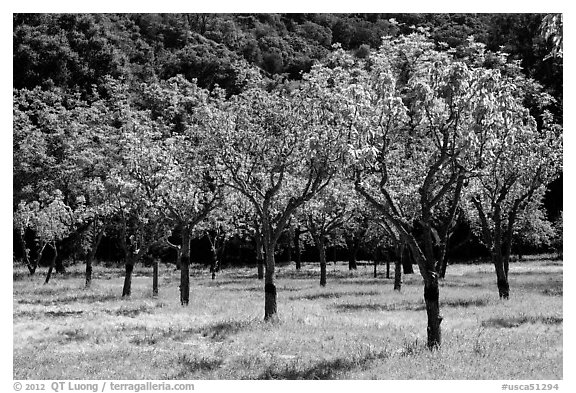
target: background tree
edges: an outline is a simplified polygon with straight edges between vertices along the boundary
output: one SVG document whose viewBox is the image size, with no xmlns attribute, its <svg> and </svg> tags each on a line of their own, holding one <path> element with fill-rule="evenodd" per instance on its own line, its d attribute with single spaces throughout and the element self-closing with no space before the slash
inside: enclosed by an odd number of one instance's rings
<svg viewBox="0 0 576 393">
<path fill-rule="evenodd" d="M 327 127 L 327 120 L 323 116 L 331 116 L 330 109 L 317 95 L 324 93 L 312 78 L 308 86 L 289 95 L 278 92 L 267 93 L 259 89 L 253 88 L 234 98 L 224 106 L 224 116 L 214 132 L 218 137 L 216 147 L 220 163 L 227 176 L 226 184 L 246 196 L 253 205 L 261 224 L 266 261 L 265 284 L 265 320 L 273 318 L 277 314 L 274 254 L 277 242 L 294 212 L 328 184 L 332 177 L 340 157 L 339 150 L 341 146 L 338 128 Z"/>
<path fill-rule="evenodd" d="M 142 111 L 127 106 L 123 145 L 126 166 L 130 176 L 143 188 L 143 197 L 156 206 L 171 226 L 179 228 L 181 239 L 181 283 L 180 288 L 182 305 L 189 305 L 189 291 L 190 243 L 194 228 L 208 216 L 221 201 L 222 191 L 218 181 L 218 175 L 214 170 L 213 153 L 210 149 L 210 136 L 206 123 L 210 122 L 212 105 L 207 92 L 182 78 L 178 77 L 161 84 L 153 84 L 144 87 L 143 101 L 150 100 L 147 105 L 152 107 L 154 111 Z"/>
<path fill-rule="evenodd" d="M 488 249 L 495 267 L 500 298 L 508 299 L 509 295 L 508 272 L 514 232 L 517 224 L 518 216 L 535 200 L 539 200 L 544 192 L 544 187 L 556 177 L 560 169 L 562 153 L 562 140 L 558 126 L 550 122 L 552 117 L 545 119 L 543 130 L 538 130 L 536 122 L 515 96 L 515 85 L 510 81 L 501 81 L 495 80 L 499 88 L 491 97 L 484 116 L 485 128 L 492 129 L 486 142 L 492 153 L 481 156 L 482 166 L 469 189 L 471 201 L 475 209 L 475 218 L 481 229 L 481 239 Z M 498 110 L 498 115 L 492 112 Z"/>
<path fill-rule="evenodd" d="M 428 317 L 428 347 L 433 348 L 440 345 L 440 323 L 437 263 L 438 259 L 434 247 L 434 237 L 439 231 L 439 224 L 447 228 L 455 218 L 453 212 L 459 201 L 464 180 L 477 167 L 477 158 L 490 153 L 485 142 L 492 129 L 483 123 L 488 99 L 498 91 L 495 82 L 500 74 L 496 71 L 470 66 L 447 53 L 437 51 L 429 40 L 419 34 L 397 39 L 386 39 L 379 52 L 371 55 L 371 68 L 369 73 L 355 67 L 351 73 L 357 74 L 360 81 L 353 97 L 359 108 L 366 109 L 357 122 L 352 158 L 355 163 L 356 188 L 379 212 L 387 223 L 397 231 L 403 242 L 409 247 L 424 280 L 424 294 Z M 501 112 L 492 116 L 503 116 L 504 108 L 498 108 Z"/>
<path fill-rule="evenodd" d="M 320 286 L 326 286 L 326 265 L 327 263 L 326 252 L 327 245 L 331 242 L 335 244 L 343 223 L 349 220 L 355 206 L 356 195 L 342 179 L 334 179 L 331 184 L 327 186 L 322 190 L 312 199 L 303 205 L 299 212 L 301 219 L 307 228 L 314 245 L 318 250 L 320 261 Z"/>
</svg>

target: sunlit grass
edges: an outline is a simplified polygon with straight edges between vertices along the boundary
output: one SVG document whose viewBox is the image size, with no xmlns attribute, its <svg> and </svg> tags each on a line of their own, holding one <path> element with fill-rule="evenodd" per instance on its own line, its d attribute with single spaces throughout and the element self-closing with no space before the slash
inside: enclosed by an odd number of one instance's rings
<svg viewBox="0 0 576 393">
<path fill-rule="evenodd" d="M 498 297 L 493 270 L 488 264 L 450 266 L 440 291 L 443 320 L 443 344 L 440 350 L 431 352 L 426 349 L 426 316 L 421 278 L 418 274 L 405 276 L 401 293 L 393 291 L 393 280 L 382 277 L 373 278 L 369 266 L 350 273 L 345 265 L 329 266 L 327 287 L 319 287 L 317 264 L 305 265 L 301 271 L 295 271 L 293 266 L 279 266 L 277 275 L 279 321 L 270 324 L 263 321 L 263 282 L 257 281 L 255 269 L 242 268 L 225 270 L 213 281 L 206 270 L 192 269 L 190 303 L 188 307 L 179 306 L 179 273 L 167 266 L 161 268 L 160 295 L 153 298 L 151 270 L 139 266 L 135 271 L 130 299 L 121 299 L 123 269 L 95 266 L 95 278 L 90 289 L 83 289 L 82 266 L 72 267 L 69 276 L 55 276 L 49 285 L 43 285 L 42 274 L 30 278 L 17 266 L 14 275 L 14 379 L 369 379 L 562 379 L 562 264 L 535 260 L 512 264 L 510 273 L 511 299 L 503 302 Z"/>
</svg>

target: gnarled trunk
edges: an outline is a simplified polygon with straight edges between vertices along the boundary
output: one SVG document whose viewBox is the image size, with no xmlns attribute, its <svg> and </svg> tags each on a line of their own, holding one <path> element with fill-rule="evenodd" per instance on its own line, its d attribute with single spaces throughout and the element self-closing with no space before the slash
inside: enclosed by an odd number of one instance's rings
<svg viewBox="0 0 576 393">
<path fill-rule="evenodd" d="M 500 299 L 509 299 L 509 288 L 508 277 L 505 271 L 504 265 L 502 259 L 498 260 L 497 258 L 494 258 L 493 261 L 495 268 L 497 279 L 497 286 Z"/>
<path fill-rule="evenodd" d="M 431 278 L 425 281 L 424 294 L 425 301 L 428 320 L 427 333 L 427 345 L 429 349 L 433 349 L 438 348 L 441 344 L 441 327 L 442 317 L 440 316 L 439 299 L 439 292 L 438 277 L 435 272 L 429 272 Z"/>
<path fill-rule="evenodd" d="M 277 238 L 273 237 L 272 229 L 267 219 L 263 221 L 262 236 L 264 250 L 266 263 L 265 266 L 265 310 L 264 320 L 267 321 L 275 320 L 277 317 L 277 296 L 275 282 L 275 249 Z"/>
<path fill-rule="evenodd" d="M 400 291 L 401 290 L 402 282 L 402 268 L 400 259 L 396 259 L 395 261 L 394 282 L 394 290 Z"/>
<path fill-rule="evenodd" d="M 55 269 L 56 273 L 63 274 L 67 273 L 62 259 L 58 258 L 57 258 L 55 262 Z"/>
<path fill-rule="evenodd" d="M 444 279 L 446 273 L 448 260 L 447 255 L 447 241 L 446 243 L 442 241 L 440 242 L 439 259 L 438 268 L 439 278 Z"/>
<path fill-rule="evenodd" d="M 100 230 L 94 240 L 86 261 L 85 284 L 85 288 L 89 288 L 91 286 L 93 269 L 92 266 L 95 259 L 96 253 L 99 245 L 103 236 L 104 232 L 103 230 Z"/>
<path fill-rule="evenodd" d="M 127 260 L 125 264 L 125 276 L 123 288 L 122 297 L 127 297 L 131 296 L 131 291 L 132 275 L 135 261 L 133 256 L 130 256 Z"/>
<path fill-rule="evenodd" d="M 429 349 L 435 349 L 440 347 L 441 343 L 441 323 L 443 318 L 440 313 L 438 273 L 437 275 L 435 261 L 431 252 L 431 247 L 425 245 L 423 252 L 416 241 L 413 236 L 404 231 L 403 236 L 409 248 L 419 267 L 420 273 L 424 280 L 424 297 L 427 315 L 427 345 Z M 425 236 L 425 242 L 427 237 Z"/>
<path fill-rule="evenodd" d="M 275 282 L 274 283 L 275 274 L 274 246 L 269 243 L 265 245 L 266 266 L 265 277 L 265 311 L 264 320 L 267 321 L 277 318 L 277 296 Z"/>
<path fill-rule="evenodd" d="M 317 248 L 319 252 L 320 266 L 320 286 L 324 287 L 325 286 L 326 286 L 327 279 L 326 274 L 327 274 L 326 263 L 326 257 L 325 246 L 323 241 L 319 241 L 317 244 Z"/>
<path fill-rule="evenodd" d="M 294 238 L 295 254 L 295 258 L 296 270 L 300 270 L 301 268 L 301 256 L 300 237 L 301 233 L 300 230 L 296 229 L 295 231 Z"/>
<path fill-rule="evenodd" d="M 357 268 L 357 256 L 358 248 L 357 244 L 358 242 L 354 239 L 355 240 L 346 241 L 348 247 L 349 266 L 349 270 L 356 270 Z"/>
<path fill-rule="evenodd" d="M 495 268 L 497 279 L 497 285 L 499 293 L 499 297 L 502 299 L 509 299 L 508 268 L 508 263 L 505 259 L 502 248 L 502 230 L 501 207 L 499 203 L 496 203 L 494 207 L 494 213 L 493 217 L 494 223 L 494 234 L 492 250 L 492 257 Z"/>
<path fill-rule="evenodd" d="M 52 274 L 52 272 L 56 264 L 56 259 L 58 255 L 57 249 L 55 243 L 52 243 L 51 246 L 53 248 L 54 252 L 49 269 L 46 276 L 45 283 L 46 284 L 48 284 Z"/>
<path fill-rule="evenodd" d="M 37 265 L 32 265 L 30 261 L 28 248 L 26 246 L 25 238 L 25 234 L 23 230 L 19 231 L 20 243 L 24 261 L 29 271 L 29 275 L 34 275 Z"/>
<path fill-rule="evenodd" d="M 403 273 L 406 274 L 412 274 L 414 273 L 413 264 L 413 257 L 412 257 L 410 249 L 407 247 L 402 247 L 401 249 L 400 256 L 401 260 L 402 258 Z"/>
<path fill-rule="evenodd" d="M 154 259 L 153 264 L 153 295 L 154 297 L 158 296 L 159 292 L 158 285 L 159 265 L 159 261 L 158 259 Z"/>
<path fill-rule="evenodd" d="M 255 242 L 256 240 L 256 259 L 257 265 L 258 279 L 260 280 L 264 279 L 264 256 L 261 235 L 257 232 Z"/>
<path fill-rule="evenodd" d="M 218 263 L 217 251 L 215 247 L 212 247 L 212 258 L 210 268 L 211 276 L 212 280 L 214 280 L 216 276 L 216 274 Z"/>
<path fill-rule="evenodd" d="M 181 250 L 181 264 L 180 287 L 180 297 L 181 305 L 186 306 L 189 304 L 189 296 L 190 292 L 189 281 L 190 253 L 190 242 L 191 232 L 189 226 L 185 225 L 182 229 L 181 236 L 182 241 Z"/>
</svg>

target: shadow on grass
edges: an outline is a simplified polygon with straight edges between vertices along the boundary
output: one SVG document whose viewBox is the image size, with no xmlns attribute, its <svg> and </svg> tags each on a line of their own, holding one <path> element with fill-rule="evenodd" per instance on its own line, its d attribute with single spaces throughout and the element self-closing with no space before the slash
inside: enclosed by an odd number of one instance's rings
<svg viewBox="0 0 576 393">
<path fill-rule="evenodd" d="M 473 288 L 477 288 L 485 286 L 485 284 L 479 283 L 469 283 L 465 282 L 449 281 L 440 281 L 439 284 L 440 287 L 445 287 L 464 288 L 468 287 Z"/>
<path fill-rule="evenodd" d="M 282 270 L 277 273 L 277 277 L 280 279 L 320 279 L 320 270 L 319 265 L 317 270 L 301 269 L 303 270 Z M 327 267 L 327 276 L 328 282 L 338 282 L 341 280 L 349 279 L 353 280 L 355 277 L 350 275 L 355 274 L 349 271 L 339 270 L 335 271 L 331 269 L 332 265 L 329 264 Z"/>
<path fill-rule="evenodd" d="M 563 281 L 560 279 L 555 279 L 549 278 L 541 279 L 538 277 L 533 277 L 536 278 L 532 281 L 523 281 L 516 284 L 517 287 L 523 289 L 527 291 L 535 292 L 539 292 L 551 296 L 563 296 Z"/>
<path fill-rule="evenodd" d="M 117 299 L 119 299 L 119 295 L 107 294 L 84 294 L 80 293 L 78 294 L 69 295 L 50 299 L 43 298 L 35 299 L 19 299 L 17 302 L 21 304 L 35 304 L 44 305 L 67 304 L 77 302 L 87 302 L 91 303 L 96 302 L 105 302 Z"/>
<path fill-rule="evenodd" d="M 220 280 L 217 279 L 206 282 L 202 282 L 198 284 L 200 285 L 208 287 L 219 287 L 227 285 L 236 284 L 246 284 L 247 280 L 234 279 L 230 279 L 228 280 L 224 279 Z"/>
<path fill-rule="evenodd" d="M 356 292 L 333 292 L 319 293 L 299 296 L 295 296 L 288 298 L 291 300 L 307 300 L 328 299 L 333 299 L 350 296 L 367 296 L 378 295 L 381 293 L 377 291 L 358 291 Z"/>
<path fill-rule="evenodd" d="M 162 338 L 168 339 L 169 338 L 175 341 L 182 342 L 186 341 L 192 336 L 199 334 L 199 330 L 190 328 L 188 329 L 180 329 L 171 327 L 167 331 L 162 332 Z"/>
<path fill-rule="evenodd" d="M 75 328 L 77 329 L 68 329 L 61 332 L 60 332 L 59 336 L 59 340 L 61 343 L 65 343 L 74 341 L 78 342 L 87 340 L 91 337 L 90 336 L 80 328 Z"/>
<path fill-rule="evenodd" d="M 563 318 L 554 316 L 517 316 L 513 317 L 501 317 L 491 318 L 487 320 L 481 322 L 481 326 L 485 327 L 504 328 L 514 328 L 529 323 L 533 324 L 537 323 L 541 323 L 549 325 L 555 325 L 563 323 Z"/>
<path fill-rule="evenodd" d="M 58 311 L 49 311 L 45 312 L 45 315 L 49 317 L 59 317 L 78 316 L 84 313 L 83 312 L 83 311 L 60 310 Z"/>
<path fill-rule="evenodd" d="M 140 305 L 133 307 L 127 306 L 123 306 L 118 309 L 114 310 L 106 310 L 107 313 L 118 316 L 124 316 L 133 318 L 139 315 L 144 313 L 148 314 L 152 313 L 155 309 L 164 307 L 164 303 L 159 303 L 152 306 L 145 304 Z"/>
<path fill-rule="evenodd" d="M 542 292 L 544 295 L 553 296 L 563 296 L 563 289 L 561 286 L 558 288 L 548 288 L 543 290 Z"/>
<path fill-rule="evenodd" d="M 174 377 L 174 379 L 187 379 L 183 377 L 185 377 L 196 372 L 209 371 L 213 370 L 217 368 L 223 364 L 223 359 L 217 358 L 197 357 L 193 355 L 181 354 L 177 359 L 177 363 L 181 369 Z"/>
<path fill-rule="evenodd" d="M 229 321 L 225 321 L 208 325 L 200 328 L 199 332 L 202 336 L 207 337 L 213 340 L 218 341 L 223 341 L 232 335 L 236 334 L 241 331 L 246 329 L 255 321 L 251 320 L 231 320 Z"/>
<path fill-rule="evenodd" d="M 313 364 L 303 367 L 298 361 L 283 365 L 274 365 L 270 366 L 255 379 L 263 380 L 326 380 L 336 378 L 339 374 L 359 368 L 364 367 L 369 363 L 378 360 L 390 358 L 390 353 L 385 350 L 378 352 L 371 352 L 359 358 L 339 358 L 328 360 L 323 360 Z"/>
<path fill-rule="evenodd" d="M 345 278 L 343 279 L 339 279 L 333 280 L 336 284 L 351 285 L 382 285 L 386 283 L 387 283 L 387 279 L 383 278 L 377 279 L 368 279 L 360 278 L 356 279 L 352 278 Z"/>
<path fill-rule="evenodd" d="M 364 304 L 339 304 L 334 306 L 337 312 L 351 312 L 374 311 L 419 311 L 427 309 L 426 308 L 424 301 L 416 303 L 403 303 L 381 304 L 370 303 Z M 461 307 L 465 308 L 470 307 L 482 307 L 489 304 L 489 299 L 448 299 L 440 302 L 440 307 L 456 308 Z"/>
<path fill-rule="evenodd" d="M 253 286 L 241 288 L 226 288 L 226 290 L 231 291 L 236 291 L 240 292 L 242 291 L 255 292 L 259 292 L 264 293 L 264 287 L 263 285 L 261 286 Z M 294 292 L 302 290 L 300 288 L 286 287 L 277 287 L 277 292 Z"/>
</svg>

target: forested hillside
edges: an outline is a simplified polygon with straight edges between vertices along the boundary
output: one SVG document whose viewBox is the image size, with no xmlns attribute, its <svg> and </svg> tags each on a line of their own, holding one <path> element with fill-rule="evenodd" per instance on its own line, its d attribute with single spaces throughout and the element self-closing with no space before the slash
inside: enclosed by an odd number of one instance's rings
<svg viewBox="0 0 576 393">
<path fill-rule="evenodd" d="M 409 34 L 416 28 L 427 30 L 441 48 L 463 50 L 471 36 L 492 51 L 502 50 L 511 54 L 512 59 L 520 60 L 525 73 L 542 83 L 551 94 L 561 102 L 562 86 L 562 61 L 558 58 L 545 59 L 552 49 L 551 39 L 545 40 L 539 29 L 544 15 L 538 14 L 160 14 L 15 14 L 14 19 L 14 88 L 63 87 L 90 96 L 93 84 L 101 83 L 106 75 L 134 82 L 165 80 L 182 73 L 189 80 L 196 78 L 200 87 L 212 88 L 217 84 L 231 93 L 237 93 L 242 87 L 238 80 L 244 62 L 262 69 L 269 78 L 301 79 L 302 72 L 308 72 L 314 62 L 325 59 L 335 43 L 359 57 L 366 57 L 381 44 L 382 36 Z"/>
</svg>

